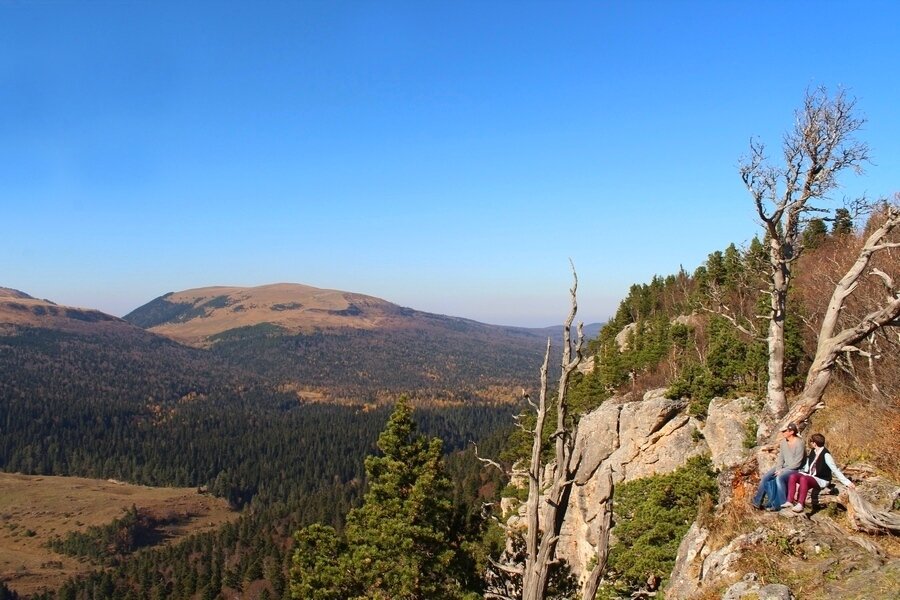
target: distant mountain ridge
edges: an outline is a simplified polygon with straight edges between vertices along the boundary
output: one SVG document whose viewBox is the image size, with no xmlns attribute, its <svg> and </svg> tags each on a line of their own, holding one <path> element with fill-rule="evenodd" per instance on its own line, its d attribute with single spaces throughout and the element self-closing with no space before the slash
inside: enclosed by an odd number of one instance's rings
<svg viewBox="0 0 900 600">
<path fill-rule="evenodd" d="M 45 327 L 55 328 L 69 331 L 83 329 L 85 323 L 117 323 L 122 326 L 131 328 L 132 326 L 113 316 L 94 309 L 78 308 L 60 305 L 48 300 L 37 299 L 24 292 L 10 288 L 0 287 L 0 325 L 11 325 Z"/>
<path fill-rule="evenodd" d="M 292 333 L 309 332 L 325 328 L 371 329 L 399 325 L 416 312 L 370 296 L 297 284 L 282 283 L 253 287 L 236 287 L 216 286 L 168 293 L 132 311 L 123 318 L 136 325 L 191 344 L 203 344 L 211 337 L 232 329 L 269 323 Z"/>
<path fill-rule="evenodd" d="M 165 294 L 124 316 L 126 321 L 187 344 L 208 348 L 215 354 L 276 381 L 300 386 L 339 387 L 363 394 L 376 390 L 410 391 L 428 389 L 482 389 L 496 385 L 519 386 L 536 377 L 548 335 L 558 345 L 562 327 L 535 329 L 494 325 L 402 307 L 373 296 L 296 284 L 281 283 L 254 287 L 206 287 Z"/>
<path fill-rule="evenodd" d="M 457 331 L 469 331 L 486 328 L 528 335 L 559 337 L 562 327 L 527 328 L 491 325 L 464 318 L 434 314 L 400 306 L 375 297 L 357 293 L 317 288 L 303 284 L 279 283 L 253 287 L 215 286 L 167 293 L 125 315 L 124 320 L 138 326 L 192 345 L 205 345 L 216 342 L 225 332 L 268 324 L 270 332 L 279 329 L 284 333 L 303 334 L 332 329 L 376 330 L 446 328 Z M 587 327 L 586 337 L 595 336 L 601 325 L 593 324 Z"/>
<path fill-rule="evenodd" d="M 87 381 L 96 368 L 97 348 L 117 348 L 116 368 L 155 372 L 155 378 L 167 378 L 151 363 L 171 365 L 186 360 L 188 349 L 193 373 L 236 369 L 226 377 L 233 380 L 239 372 L 297 392 L 299 398 L 390 398 L 401 392 L 458 396 L 490 391 L 489 398 L 511 398 L 514 390 L 534 384 L 548 336 L 558 349 L 562 327 L 535 329 L 499 326 L 402 307 L 372 296 L 295 284 L 275 284 L 256 288 L 210 287 L 166 294 L 131 312 L 123 320 L 96 310 L 63 306 L 11 288 L 0 288 L 0 349 L 9 343 L 21 359 L 35 352 L 34 360 L 43 364 L 56 365 L 55 353 L 64 349 L 67 338 L 76 343 L 62 361 Z"/>
</svg>

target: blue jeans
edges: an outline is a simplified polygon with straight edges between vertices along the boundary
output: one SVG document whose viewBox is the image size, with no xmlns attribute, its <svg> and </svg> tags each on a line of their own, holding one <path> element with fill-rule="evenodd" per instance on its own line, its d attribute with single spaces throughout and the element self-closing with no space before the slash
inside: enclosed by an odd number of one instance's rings
<svg viewBox="0 0 900 600">
<path fill-rule="evenodd" d="M 782 469 L 780 474 L 776 477 L 774 468 L 766 472 L 762 477 L 756 493 L 752 501 L 754 505 L 762 507 L 780 508 L 781 505 L 786 502 L 787 490 L 787 482 L 790 475 L 797 471 L 793 469 Z M 771 491 L 772 488 L 771 483 L 774 478 L 774 495 Z M 767 502 L 763 505 L 763 498 L 766 498 Z"/>
<path fill-rule="evenodd" d="M 798 472 L 798 469 L 783 469 L 776 479 L 776 493 L 774 498 L 770 499 L 770 505 L 776 508 L 780 508 L 786 501 L 788 480 L 791 474 Z"/>
</svg>

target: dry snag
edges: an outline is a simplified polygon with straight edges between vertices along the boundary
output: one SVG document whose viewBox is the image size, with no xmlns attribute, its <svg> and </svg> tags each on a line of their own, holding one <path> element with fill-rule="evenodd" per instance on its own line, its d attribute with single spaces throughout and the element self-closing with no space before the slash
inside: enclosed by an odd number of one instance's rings
<svg viewBox="0 0 900 600">
<path fill-rule="evenodd" d="M 559 562 L 556 551 L 578 465 L 575 450 L 577 424 L 570 417 L 568 410 L 568 390 L 571 378 L 582 358 L 583 324 L 579 323 L 574 341 L 572 337 L 572 327 L 577 311 L 577 274 L 573 268 L 573 285 L 570 290 L 571 308 L 564 325 L 561 368 L 555 398 L 551 398 L 548 381 L 548 368 L 552 350 L 549 338 L 540 372 L 541 381 L 537 402 L 533 401 L 526 395 L 526 400 L 535 413 L 534 429 L 527 432 L 531 435 L 531 449 L 528 466 L 521 472 L 528 480 L 528 495 L 525 503 L 524 548 L 518 557 L 507 556 L 507 560 L 493 563 L 495 569 L 519 579 L 520 585 L 499 585 L 487 593 L 486 597 L 509 600 L 541 600 L 545 597 L 552 567 Z M 583 590 L 583 598 L 593 598 L 605 569 L 609 538 L 608 531 L 611 523 L 612 481 L 610 474 L 608 498 L 604 499 L 601 513 L 602 529 L 596 565 Z M 553 447 L 553 460 L 548 463 L 544 459 L 545 442 L 544 433 L 548 425 L 548 418 L 554 408 L 556 415 L 555 428 L 549 437 Z"/>
<path fill-rule="evenodd" d="M 824 199 L 838 187 L 838 176 L 848 169 L 860 173 L 863 165 L 868 159 L 868 146 L 854 137 L 865 121 L 854 114 L 855 102 L 841 91 L 831 99 L 823 88 L 807 93 L 803 107 L 797 112 L 794 128 L 786 134 L 782 146 L 784 165 L 776 166 L 769 162 L 763 144 L 754 140 L 750 143 L 750 155 L 742 161 L 740 170 L 741 177 L 753 199 L 756 211 L 764 230 L 767 245 L 769 285 L 768 328 L 766 339 L 768 347 L 768 376 L 766 406 L 768 419 L 780 419 L 788 409 L 784 388 L 785 324 L 788 293 L 793 275 L 793 267 L 803 249 L 801 225 L 807 213 L 822 211 L 812 203 Z"/>
<path fill-rule="evenodd" d="M 820 405 L 826 388 L 831 379 L 837 359 L 844 353 L 854 349 L 874 332 L 884 327 L 900 325 L 900 286 L 893 275 L 876 268 L 870 268 L 870 264 L 877 253 L 900 247 L 900 242 L 893 241 L 891 234 L 900 227 L 900 208 L 896 205 L 885 205 L 881 225 L 869 235 L 858 254 L 854 262 L 835 286 L 819 331 L 816 352 L 802 392 L 781 421 L 781 427 L 792 421 L 799 423 L 806 421 Z M 857 321 L 839 327 L 839 318 L 845 303 L 857 288 L 865 275 L 877 278 L 882 283 L 884 291 L 883 301 L 880 305 Z M 895 198 L 900 202 L 900 194 Z"/>
</svg>

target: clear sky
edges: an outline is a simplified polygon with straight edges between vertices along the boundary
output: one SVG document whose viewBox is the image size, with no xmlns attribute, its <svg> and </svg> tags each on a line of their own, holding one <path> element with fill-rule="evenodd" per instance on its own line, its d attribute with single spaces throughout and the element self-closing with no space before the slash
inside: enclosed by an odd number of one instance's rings
<svg viewBox="0 0 900 600">
<path fill-rule="evenodd" d="M 874 161 L 862 178 L 847 178 L 844 192 L 886 195 L 900 190 L 900 2 L 362 2 L 33 2 L 0 0 L 0 284 L 58 302 L 122 315 L 161 294 L 193 287 L 293 282 L 370 294 L 405 306 L 501 324 L 540 326 L 560 323 L 567 311 L 570 257 L 581 276 L 581 320 L 606 320 L 632 283 L 698 266 L 712 250 L 749 240 L 756 230 L 751 203 L 736 169 L 752 135 L 777 146 L 807 88 L 844 86 L 858 99 Z"/>
</svg>

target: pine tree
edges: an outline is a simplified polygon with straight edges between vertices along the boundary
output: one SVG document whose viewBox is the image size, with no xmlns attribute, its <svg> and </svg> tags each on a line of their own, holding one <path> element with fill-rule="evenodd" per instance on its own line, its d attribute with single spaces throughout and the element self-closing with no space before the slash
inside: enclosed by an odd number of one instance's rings
<svg viewBox="0 0 900 600">
<path fill-rule="evenodd" d="M 832 230 L 832 235 L 846 235 L 852 233 L 853 229 L 853 220 L 849 210 L 845 208 L 839 208 L 835 210 L 835 215 L 833 219 Z"/>
<path fill-rule="evenodd" d="M 313 524 L 298 531 L 295 536 L 296 543 L 291 572 L 291 582 L 290 589 L 292 598 L 314 600 L 340 600 L 351 595 L 349 589 L 354 584 L 349 576 L 345 544 L 331 527 L 319 524 Z"/>
<path fill-rule="evenodd" d="M 820 218 L 814 218 L 808 222 L 803 232 L 802 241 L 804 249 L 814 249 L 820 246 L 827 236 L 827 229 L 824 220 Z"/>
<path fill-rule="evenodd" d="M 458 539 L 453 535 L 452 485 L 442 466 L 442 440 L 426 438 L 418 433 L 408 401 L 401 397 L 377 443 L 382 455 L 368 457 L 365 462 L 369 486 L 363 505 L 348 513 L 345 542 L 339 539 L 333 529 L 318 524 L 298 531 L 292 571 L 291 591 L 294 598 L 312 598 L 316 600 L 331 600 L 336 598 L 410 600 L 462 598 L 463 560 Z"/>
<path fill-rule="evenodd" d="M 366 459 L 366 470 L 370 485 L 362 506 L 348 514 L 347 536 L 351 559 L 369 597 L 386 599 L 459 598 L 458 585 L 452 575 L 455 556 L 451 531 L 453 508 L 450 498 L 451 484 L 443 469 L 441 439 L 428 439 L 417 433 L 408 400 L 401 398 L 377 444 L 384 456 L 371 456 Z"/>
</svg>

